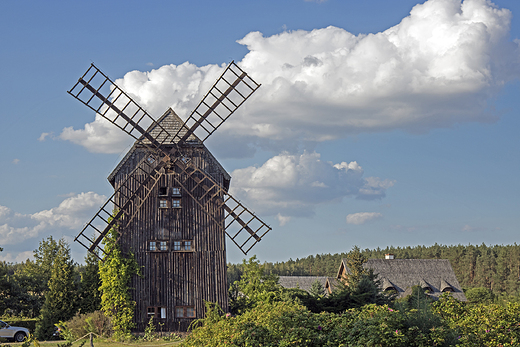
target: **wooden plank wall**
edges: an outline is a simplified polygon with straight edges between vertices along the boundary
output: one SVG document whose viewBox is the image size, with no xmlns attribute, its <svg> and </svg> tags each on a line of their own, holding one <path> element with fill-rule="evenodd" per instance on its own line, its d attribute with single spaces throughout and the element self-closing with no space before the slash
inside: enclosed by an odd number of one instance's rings
<svg viewBox="0 0 520 347">
<path fill-rule="evenodd" d="M 136 331 L 143 331 L 148 322 L 147 307 L 167 307 L 167 319 L 157 319 L 163 326 L 157 326 L 157 330 L 170 331 L 185 331 L 193 319 L 175 318 L 175 306 L 195 306 L 196 318 L 204 317 L 205 301 L 216 302 L 226 311 L 228 306 L 226 253 L 225 252 L 224 213 L 223 209 L 210 204 L 213 216 L 222 225 L 218 225 L 198 205 L 188 194 L 182 191 L 181 208 L 159 209 L 158 188 L 162 186 L 175 187 L 173 180 L 175 173 L 166 171 L 159 184 L 154 188 L 154 192 L 140 209 L 137 216 L 125 230 L 120 230 L 123 234 L 119 242 L 123 252 L 133 252 L 141 269 L 141 276 L 134 276 L 131 286 L 136 305 L 134 320 L 136 324 Z M 193 146 L 185 150 L 197 166 L 202 168 L 218 182 L 223 185 L 223 175 L 218 166 L 211 159 L 203 146 Z M 116 187 L 144 156 L 147 150 L 137 149 L 134 154 L 121 169 L 115 179 Z M 167 240 L 169 244 L 169 252 L 151 252 L 147 250 L 149 240 Z M 193 240 L 194 252 L 173 252 L 173 244 L 174 240 Z M 192 188 L 195 183 L 189 179 L 186 183 Z M 202 189 L 197 189 L 198 193 L 202 195 Z M 128 216 L 135 211 L 127 211 Z"/>
</svg>

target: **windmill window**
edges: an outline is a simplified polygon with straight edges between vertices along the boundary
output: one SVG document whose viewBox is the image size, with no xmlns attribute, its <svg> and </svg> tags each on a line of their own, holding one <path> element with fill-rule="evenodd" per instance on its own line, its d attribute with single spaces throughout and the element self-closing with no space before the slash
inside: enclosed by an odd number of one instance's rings
<svg viewBox="0 0 520 347">
<path fill-rule="evenodd" d="M 179 187 L 173 187 L 172 190 L 172 195 L 175 196 L 181 196 L 181 192 Z"/>
<path fill-rule="evenodd" d="M 147 313 L 148 319 L 152 317 L 160 319 L 166 319 L 166 308 L 164 307 L 148 307 L 147 309 Z"/>
<path fill-rule="evenodd" d="M 179 199 L 173 199 L 172 202 L 172 207 L 175 208 L 180 208 L 181 206 L 181 200 Z"/>
<path fill-rule="evenodd" d="M 195 318 L 195 308 L 192 306 L 177 306 L 175 310 L 177 319 L 178 318 Z"/>
<path fill-rule="evenodd" d="M 154 252 L 163 252 L 168 251 L 168 241 L 160 241 L 154 240 L 148 242 L 148 250 Z"/>
<path fill-rule="evenodd" d="M 162 199 L 160 200 L 159 201 L 159 208 L 168 208 L 168 200 Z"/>
<path fill-rule="evenodd" d="M 182 240 L 180 241 L 174 241 L 173 246 L 173 250 L 176 251 L 180 252 L 187 251 L 192 251 L 193 249 L 193 241 L 189 240 Z"/>
<path fill-rule="evenodd" d="M 159 190 L 158 194 L 160 195 L 158 196 L 167 196 L 168 194 L 168 188 L 166 187 L 160 187 Z"/>
</svg>

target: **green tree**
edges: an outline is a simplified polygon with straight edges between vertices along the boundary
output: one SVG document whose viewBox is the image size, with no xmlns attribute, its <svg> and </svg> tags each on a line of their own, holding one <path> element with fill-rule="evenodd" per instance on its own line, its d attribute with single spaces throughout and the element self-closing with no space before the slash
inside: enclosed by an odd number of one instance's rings
<svg viewBox="0 0 520 347">
<path fill-rule="evenodd" d="M 131 297 L 129 287 L 132 276 L 138 273 L 138 266 L 133 254 L 123 255 L 117 243 L 117 232 L 114 227 L 104 239 L 103 243 L 108 254 L 103 261 L 99 265 L 99 271 L 101 282 L 100 290 L 102 294 L 101 297 L 101 309 L 111 320 L 115 339 L 120 340 L 125 339 L 130 333 L 131 329 L 134 325 L 133 320 L 134 310 L 136 303 Z"/>
<path fill-rule="evenodd" d="M 101 285 L 101 281 L 99 273 L 99 260 L 95 254 L 88 252 L 85 258 L 85 265 L 81 273 L 81 277 L 79 293 L 79 309 L 81 313 L 90 313 L 100 309 L 101 305 L 101 293 L 99 289 Z"/>
<path fill-rule="evenodd" d="M 70 254 L 70 249 L 65 240 L 61 239 L 58 243 L 58 250 L 53 261 L 50 278 L 48 282 L 48 290 L 45 294 L 45 301 L 41 310 L 41 315 L 36 327 L 35 334 L 38 339 L 43 340 L 48 340 L 52 335 L 55 324 L 61 321 L 66 321 L 72 318 L 76 311 L 76 301 L 77 293 L 75 279 L 74 264 Z"/>
<path fill-rule="evenodd" d="M 266 274 L 264 268 L 256 258 L 256 256 L 252 256 L 248 261 L 243 260 L 243 273 L 239 281 L 234 282 L 233 292 L 238 293 L 230 298 L 230 310 L 234 313 L 243 313 L 255 306 L 260 302 L 271 302 L 280 299 L 281 292 L 278 284 L 278 276 L 273 274 Z"/>
</svg>

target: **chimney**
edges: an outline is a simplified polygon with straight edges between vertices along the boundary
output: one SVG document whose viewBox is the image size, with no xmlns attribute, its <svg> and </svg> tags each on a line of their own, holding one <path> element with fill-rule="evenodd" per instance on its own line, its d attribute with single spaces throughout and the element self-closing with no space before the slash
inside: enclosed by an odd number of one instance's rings
<svg viewBox="0 0 520 347">
<path fill-rule="evenodd" d="M 394 255 L 392 254 L 385 254 L 385 259 L 394 259 Z"/>
</svg>

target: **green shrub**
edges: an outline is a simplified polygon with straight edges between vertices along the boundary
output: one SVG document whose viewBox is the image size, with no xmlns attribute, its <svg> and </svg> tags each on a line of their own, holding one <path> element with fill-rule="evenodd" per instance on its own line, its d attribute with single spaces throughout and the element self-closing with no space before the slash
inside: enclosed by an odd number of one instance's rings
<svg viewBox="0 0 520 347">
<path fill-rule="evenodd" d="M 77 314 L 70 320 L 66 322 L 60 322 L 59 326 L 61 331 L 61 337 L 69 341 L 72 341 L 82 337 L 89 333 L 94 333 L 100 336 L 107 337 L 111 335 L 111 330 L 110 319 L 105 316 L 103 312 L 99 311 L 85 314 Z"/>
</svg>

